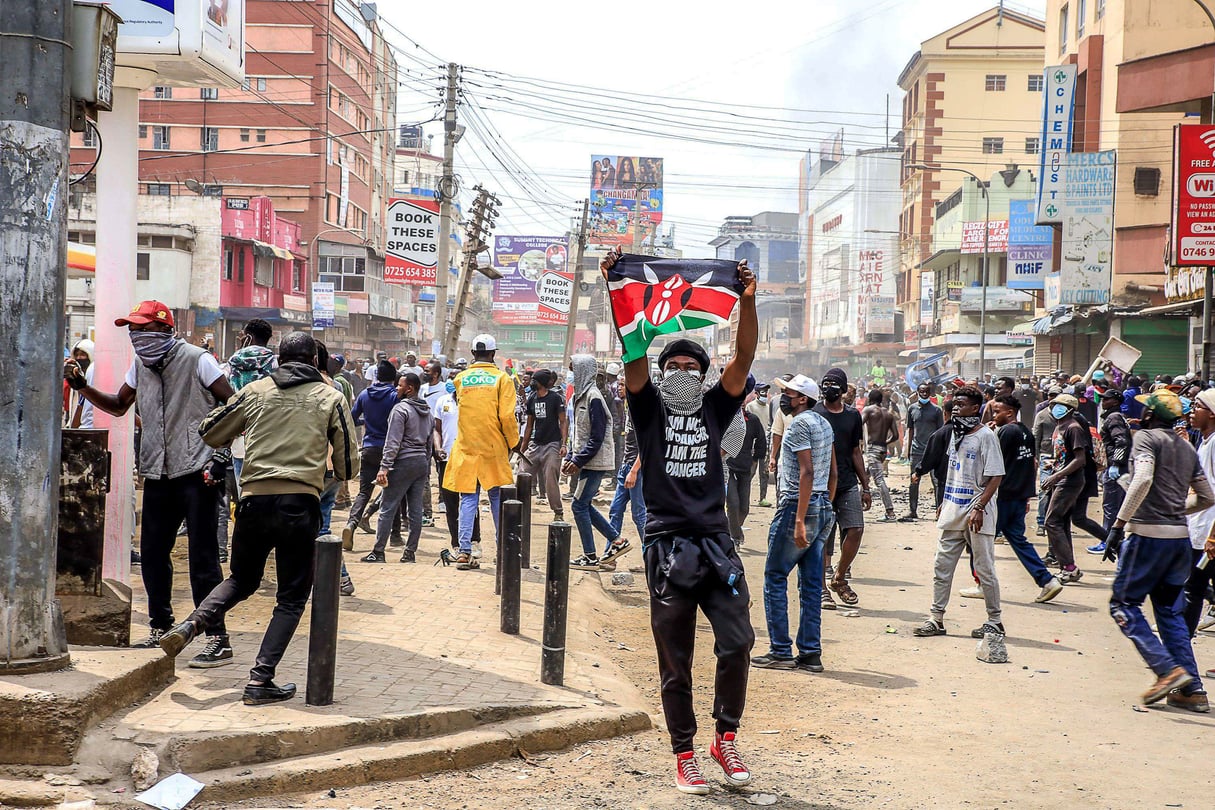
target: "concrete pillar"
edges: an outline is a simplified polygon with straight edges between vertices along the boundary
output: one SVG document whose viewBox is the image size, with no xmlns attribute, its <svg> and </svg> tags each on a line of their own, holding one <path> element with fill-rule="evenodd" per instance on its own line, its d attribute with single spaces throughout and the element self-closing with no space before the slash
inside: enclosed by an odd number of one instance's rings
<svg viewBox="0 0 1215 810">
<path fill-rule="evenodd" d="M 114 326 L 115 319 L 127 315 L 136 304 L 135 284 L 137 236 L 138 154 L 138 88 L 152 84 L 156 75 L 149 71 L 118 68 L 112 111 L 99 114 L 97 124 L 104 151 L 97 167 L 95 316 L 96 338 L 94 388 L 109 393 L 117 393 L 134 356 L 127 329 Z M 134 408 L 122 417 L 113 417 L 95 408 L 95 427 L 108 430 L 111 456 L 111 489 L 106 502 L 105 546 L 102 577 L 129 584 L 131 539 L 134 525 L 133 435 Z"/>
<path fill-rule="evenodd" d="M 69 659 L 62 617 L 54 592 L 62 410 L 62 371 L 64 342 L 68 176 L 69 1 L 49 0 L 36 3 L 0 2 L 0 74 L 4 88 L 0 95 L 0 401 L 4 406 L 0 424 L 0 674 L 47 671 L 67 666 Z"/>
</svg>

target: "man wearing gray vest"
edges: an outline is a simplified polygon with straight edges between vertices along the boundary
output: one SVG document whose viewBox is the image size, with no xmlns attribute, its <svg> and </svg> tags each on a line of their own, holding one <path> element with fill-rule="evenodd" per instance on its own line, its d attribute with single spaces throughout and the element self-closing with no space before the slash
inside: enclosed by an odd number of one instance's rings
<svg viewBox="0 0 1215 810">
<path fill-rule="evenodd" d="M 136 356 L 117 394 L 107 394 L 87 385 L 72 362 L 65 365 L 65 379 L 90 403 L 113 416 L 123 416 L 136 404 L 143 430 L 139 453 L 139 472 L 145 477 L 141 533 L 142 577 L 148 600 L 150 636 L 135 647 L 158 648 L 161 636 L 175 625 L 172 603 L 173 568 L 170 556 L 183 518 L 187 526 L 189 571 L 193 602 L 196 607 L 223 579 L 218 552 L 218 504 L 230 458 L 230 451 L 214 452 L 198 434 L 199 424 L 215 406 L 232 398 L 234 391 L 215 358 L 208 351 L 175 337 L 173 315 L 168 306 L 155 300 L 140 302 L 127 317 L 115 320 L 116 326 L 127 326 Z M 223 622 L 208 629 L 208 646 L 189 663 L 194 667 L 214 667 L 232 663 L 232 652 Z"/>
</svg>

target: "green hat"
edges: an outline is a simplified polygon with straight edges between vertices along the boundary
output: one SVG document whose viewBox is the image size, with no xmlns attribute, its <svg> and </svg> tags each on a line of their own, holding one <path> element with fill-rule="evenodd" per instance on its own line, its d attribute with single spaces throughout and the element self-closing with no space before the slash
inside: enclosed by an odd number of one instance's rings
<svg viewBox="0 0 1215 810">
<path fill-rule="evenodd" d="M 1144 405 L 1145 409 L 1152 412 L 1156 416 L 1171 423 L 1181 419 L 1184 414 L 1183 404 L 1179 396 L 1174 392 L 1167 389 L 1163 389 L 1147 394 L 1142 394 L 1135 397 L 1136 401 Z"/>
</svg>

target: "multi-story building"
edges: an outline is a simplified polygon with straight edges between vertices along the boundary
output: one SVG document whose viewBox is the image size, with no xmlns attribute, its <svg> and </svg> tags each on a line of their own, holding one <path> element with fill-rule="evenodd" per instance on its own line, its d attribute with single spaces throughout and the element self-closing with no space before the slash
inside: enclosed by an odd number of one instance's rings
<svg viewBox="0 0 1215 810">
<path fill-rule="evenodd" d="M 246 78 L 240 88 L 154 86 L 141 94 L 139 124 L 141 193 L 158 196 L 205 196 L 244 199 L 268 196 L 279 215 L 300 225 L 299 244 L 292 249 L 304 257 L 307 280 L 334 282 L 340 316 L 346 315 L 347 327 L 324 331 L 331 349 L 361 354 L 389 343 L 404 348 L 397 323 L 407 323 L 413 317 L 403 291 L 383 283 L 386 205 L 392 186 L 396 130 L 397 65 L 381 31 L 373 5 L 350 0 L 294 2 L 246 0 Z M 73 164 L 88 164 L 98 145 L 78 135 L 73 138 Z"/>
<path fill-rule="evenodd" d="M 1046 28 L 1047 64 L 1076 64 L 1077 73 L 1071 147 L 1076 153 L 1117 149 L 1112 267 L 1111 307 L 1051 325 L 1056 344 L 1074 345 L 1076 368 L 1090 360 L 1112 333 L 1145 352 L 1135 371 L 1150 374 L 1198 368 L 1201 342 L 1201 320 L 1187 321 L 1201 312 L 1201 290 L 1193 290 L 1194 301 L 1165 306 L 1165 261 L 1170 216 L 1173 125 L 1198 112 L 1209 122 L 1215 60 L 1211 24 L 1194 0 L 1048 0 Z"/>
<path fill-rule="evenodd" d="M 762 212 L 751 216 L 727 216 L 720 227 L 718 235 L 708 243 L 716 250 L 716 258 L 740 261 L 745 258 L 757 277 L 757 311 L 760 323 L 760 336 L 757 363 L 766 364 L 787 361 L 789 354 L 801 345 L 804 298 L 798 255 L 798 213 Z M 729 324 L 714 329 L 714 354 L 723 361 L 732 354 L 737 311 Z"/>
<path fill-rule="evenodd" d="M 801 203 L 804 251 L 808 261 L 804 272 L 806 309 L 802 335 L 807 353 L 805 358 L 812 366 L 844 365 L 859 373 L 872 367 L 872 361 L 881 357 L 892 369 L 903 342 L 902 316 L 894 311 L 900 201 L 900 149 L 890 147 L 862 150 L 845 156 L 842 151 L 820 150 L 817 157 L 809 153 L 802 161 Z"/>
<path fill-rule="evenodd" d="M 920 263 L 935 252 L 931 241 L 934 211 L 961 177 L 955 173 L 911 168 L 920 165 L 962 168 L 984 179 L 1009 163 L 1033 163 L 1040 149 L 1045 22 L 1007 9 L 1002 4 L 954 26 L 922 43 L 899 77 L 898 84 L 904 92 L 900 139 L 903 152 L 902 201 L 898 298 L 908 330 L 919 323 Z"/>
</svg>

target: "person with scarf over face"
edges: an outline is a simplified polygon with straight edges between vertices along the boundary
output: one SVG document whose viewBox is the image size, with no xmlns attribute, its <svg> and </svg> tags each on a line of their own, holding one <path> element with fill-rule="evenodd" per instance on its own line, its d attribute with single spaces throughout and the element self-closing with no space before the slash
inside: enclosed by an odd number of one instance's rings
<svg viewBox="0 0 1215 810">
<path fill-rule="evenodd" d="M 574 374 L 574 407 L 575 411 L 573 440 L 562 468 L 562 473 L 578 479 L 571 508 L 584 553 L 570 563 L 572 569 L 599 570 L 601 563 L 609 564 L 632 548 L 630 544 L 593 505 L 592 500 L 604 479 L 615 467 L 614 438 L 609 407 L 596 381 L 597 363 L 592 355 L 577 354 L 572 357 L 571 368 Z M 593 530 L 598 530 L 608 541 L 603 557 L 597 555 Z"/>
<path fill-rule="evenodd" d="M 749 615 L 750 593 L 727 523 L 720 439 L 741 406 L 758 339 L 754 274 L 743 260 L 738 266 L 738 279 L 742 284 L 734 353 L 718 381 L 706 391 L 702 385 L 711 360 L 704 347 L 681 338 L 666 345 L 658 359 L 659 383 L 650 379 L 649 360 L 645 355 L 625 364 L 626 397 L 637 435 L 647 516 L 643 553 L 650 600 L 651 624 L 657 650 L 663 708 L 675 758 L 676 788 L 685 793 L 706 794 L 710 789 L 693 751 L 697 724 L 693 708 L 691 666 L 696 638 L 697 610 L 703 611 L 711 624 L 717 661 L 713 710 L 716 726 L 709 756 L 721 766 L 728 785 L 748 785 L 752 777 L 735 744 L 746 699 L 749 659 L 755 638 Z M 610 253 L 600 262 L 604 277 L 621 255 L 619 250 Z"/>
<path fill-rule="evenodd" d="M 949 447 L 949 468 L 937 523 L 941 533 L 934 562 L 933 600 L 929 618 L 913 632 L 918 637 L 945 636 L 944 615 L 949 600 L 954 572 L 967 546 L 972 550 L 974 567 L 979 579 L 987 613 L 987 621 L 970 634 L 979 639 L 987 635 L 1004 636 L 999 585 L 996 575 L 994 541 L 997 520 L 996 495 L 1005 472 L 1002 450 L 995 433 L 981 422 L 980 412 L 984 402 L 984 395 L 974 386 L 964 386 L 954 393 L 952 424 L 953 437 Z"/>
<path fill-rule="evenodd" d="M 190 585 L 195 608 L 223 579 L 219 561 L 218 505 L 231 457 L 227 449 L 215 451 L 198 435 L 198 426 L 213 408 L 233 397 L 232 387 L 210 352 L 175 337 L 173 314 L 167 305 L 150 299 L 137 305 L 128 316 L 115 320 L 115 326 L 127 326 L 136 357 L 117 393 L 107 394 L 88 385 L 76 362 L 68 361 L 64 373 L 69 385 L 94 406 L 114 416 L 124 416 L 137 402 L 143 430 L 138 467 L 145 478 L 141 530 L 142 577 L 148 600 L 150 631 L 148 638 L 132 646 L 144 648 L 158 647 L 161 636 L 175 625 L 172 601 L 173 569 L 171 554 L 183 518 L 187 528 Z M 223 619 L 208 627 L 209 644 L 189 664 L 196 667 L 212 667 L 232 663 L 232 653 Z"/>
</svg>

